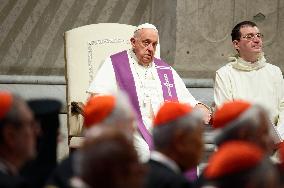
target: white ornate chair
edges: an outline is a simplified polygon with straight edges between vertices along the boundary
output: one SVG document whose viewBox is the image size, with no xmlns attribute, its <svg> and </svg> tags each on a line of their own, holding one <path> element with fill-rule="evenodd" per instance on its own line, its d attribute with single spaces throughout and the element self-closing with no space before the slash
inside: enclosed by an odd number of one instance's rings
<svg viewBox="0 0 284 188">
<path fill-rule="evenodd" d="M 100 24 L 96 24 L 88 25 L 73 29 L 69 31 L 65 32 L 65 53 L 66 65 L 65 63 L 66 71 L 67 95 L 67 106 L 69 147 L 71 148 L 78 147 L 82 139 L 83 116 L 79 113 L 73 111 L 71 103 L 74 102 L 78 102 L 85 103 L 88 97 L 88 93 L 86 91 L 103 61 L 110 55 L 116 52 L 131 48 L 130 38 L 132 37 L 135 29 L 135 26 L 113 23 L 102 23 Z M 159 45 L 155 56 L 159 57 Z"/>
</svg>

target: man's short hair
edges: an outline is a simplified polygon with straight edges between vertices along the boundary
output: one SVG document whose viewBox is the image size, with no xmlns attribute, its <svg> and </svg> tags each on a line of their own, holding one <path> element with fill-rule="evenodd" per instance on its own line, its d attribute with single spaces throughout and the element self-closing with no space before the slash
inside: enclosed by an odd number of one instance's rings
<svg viewBox="0 0 284 188">
<path fill-rule="evenodd" d="M 242 28 L 248 26 L 254 27 L 257 26 L 256 23 L 255 23 L 251 21 L 244 21 L 239 23 L 233 28 L 231 33 L 232 41 L 236 40 L 240 40 L 241 35 L 240 30 Z"/>
</svg>

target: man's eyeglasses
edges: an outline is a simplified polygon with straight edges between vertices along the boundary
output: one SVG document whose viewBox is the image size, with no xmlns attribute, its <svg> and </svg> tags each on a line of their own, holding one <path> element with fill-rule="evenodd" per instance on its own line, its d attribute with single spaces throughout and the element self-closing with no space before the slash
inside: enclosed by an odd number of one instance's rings
<svg viewBox="0 0 284 188">
<path fill-rule="evenodd" d="M 247 39 L 245 40 L 251 41 L 256 37 L 259 39 L 263 39 L 264 35 L 263 37 L 263 34 L 259 33 L 253 34 L 254 33 L 250 33 L 246 35 L 241 37 L 242 38 Z"/>
</svg>

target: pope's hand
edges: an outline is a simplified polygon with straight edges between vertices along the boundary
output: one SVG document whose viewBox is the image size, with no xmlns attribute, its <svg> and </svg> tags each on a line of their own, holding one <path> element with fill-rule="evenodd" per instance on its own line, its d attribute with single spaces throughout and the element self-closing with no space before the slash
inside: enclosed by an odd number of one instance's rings
<svg viewBox="0 0 284 188">
<path fill-rule="evenodd" d="M 211 118 L 211 112 L 210 108 L 205 105 L 201 103 L 199 103 L 193 108 L 201 110 L 204 114 L 203 120 L 204 122 L 204 124 L 208 124 L 210 122 Z"/>
</svg>

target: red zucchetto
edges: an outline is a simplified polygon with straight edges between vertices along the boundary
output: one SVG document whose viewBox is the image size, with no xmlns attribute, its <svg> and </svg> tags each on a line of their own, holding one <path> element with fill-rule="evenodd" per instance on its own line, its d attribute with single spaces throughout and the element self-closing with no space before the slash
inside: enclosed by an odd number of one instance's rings
<svg viewBox="0 0 284 188">
<path fill-rule="evenodd" d="M 11 93 L 6 91 L 0 91 L 0 119 L 4 118 L 11 108 L 13 101 L 13 97 Z"/>
<path fill-rule="evenodd" d="M 225 176 L 235 174 L 255 167 L 260 164 L 266 154 L 257 146 L 251 143 L 243 141 L 231 141 L 226 143 L 225 143 L 218 148 L 217 152 L 213 154 L 210 158 L 208 162 L 209 165 L 205 168 L 204 175 L 208 180 L 214 179 L 221 178 Z"/>
<path fill-rule="evenodd" d="M 165 102 L 160 108 L 155 117 L 153 122 L 153 126 L 155 127 L 166 124 L 179 118 L 185 116 L 193 111 L 193 108 L 187 104 L 176 102 Z"/>
<path fill-rule="evenodd" d="M 236 101 L 227 102 L 223 104 L 220 108 L 218 108 L 214 114 L 213 118 L 213 122 L 212 124 L 213 128 L 222 128 L 226 126 L 229 123 L 233 121 L 239 117 L 244 112 L 249 109 L 252 105 L 248 102 L 241 100 L 234 100 Z"/>
<path fill-rule="evenodd" d="M 84 108 L 84 125 L 86 128 L 90 128 L 91 126 L 99 123 L 102 122 L 110 115 L 114 108 L 116 103 L 116 100 L 114 96 L 106 95 L 101 95 L 97 96 L 94 96 L 90 98 Z"/>
</svg>

